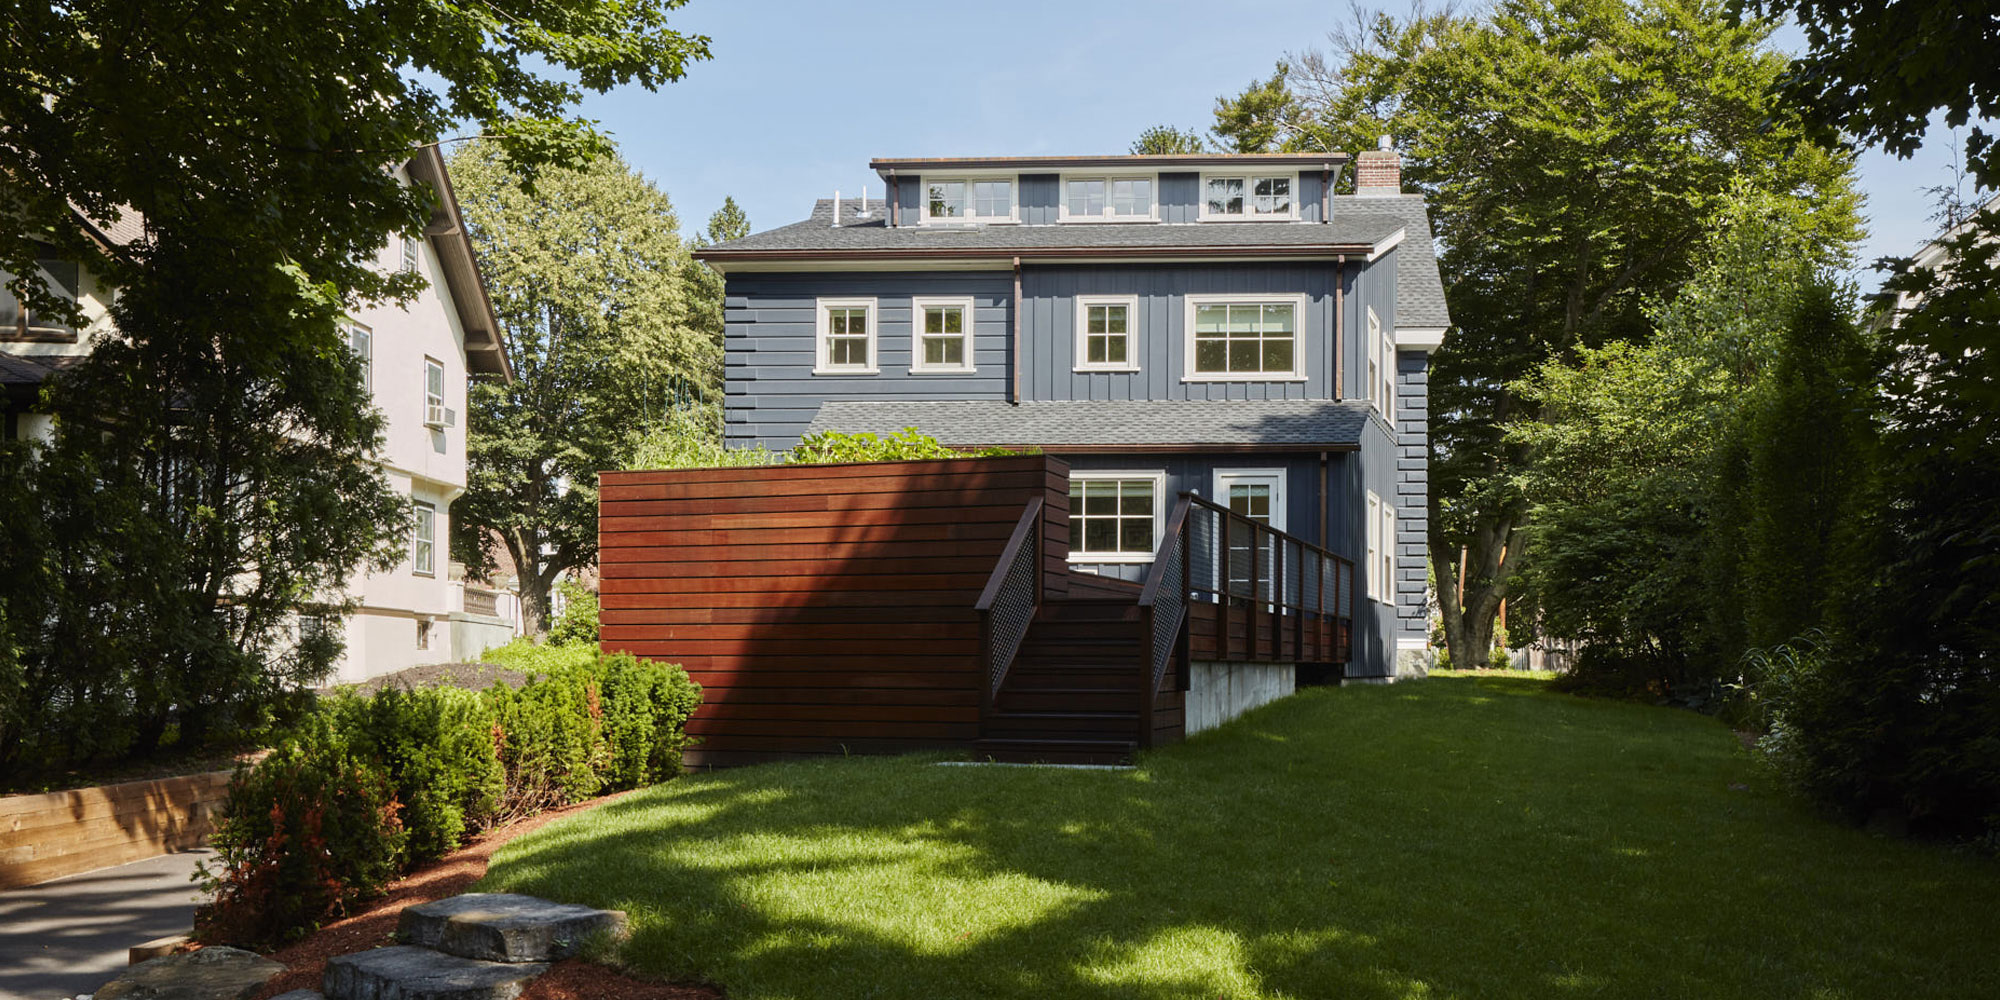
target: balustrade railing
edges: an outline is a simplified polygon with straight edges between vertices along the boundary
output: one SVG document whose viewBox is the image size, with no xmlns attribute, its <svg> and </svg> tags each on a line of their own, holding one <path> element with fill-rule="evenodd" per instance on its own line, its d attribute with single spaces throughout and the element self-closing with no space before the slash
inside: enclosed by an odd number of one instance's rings
<svg viewBox="0 0 2000 1000">
<path fill-rule="evenodd" d="M 986 675 L 982 696 L 982 716 L 989 711 L 1041 602 L 1041 523 L 1045 500 L 1037 496 L 1028 503 L 1007 542 L 975 606 L 981 621 L 981 646 Z"/>
</svg>

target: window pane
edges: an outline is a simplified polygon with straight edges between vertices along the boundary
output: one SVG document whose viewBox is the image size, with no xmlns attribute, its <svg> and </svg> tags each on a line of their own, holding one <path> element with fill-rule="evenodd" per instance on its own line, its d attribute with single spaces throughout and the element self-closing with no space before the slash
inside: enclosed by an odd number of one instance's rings
<svg viewBox="0 0 2000 1000">
<path fill-rule="evenodd" d="M 1220 340 L 1199 340 L 1196 346 L 1196 372 L 1212 373 L 1226 371 L 1226 344 Z"/>
<path fill-rule="evenodd" d="M 1228 351 L 1229 363 L 1228 370 L 1233 373 L 1252 373 L 1260 371 L 1259 343 L 1254 340 L 1231 340 Z"/>
<path fill-rule="evenodd" d="M 1276 339 L 1263 341 L 1263 371 L 1277 373 L 1289 372 L 1293 370 L 1293 342 L 1285 339 Z"/>
<path fill-rule="evenodd" d="M 1150 481 L 1126 481 L 1122 483 L 1121 512 L 1126 515 L 1142 515 L 1150 517 L 1153 511 L 1153 487 Z"/>
<path fill-rule="evenodd" d="M 1123 336 L 1116 336 L 1106 338 L 1105 361 L 1109 363 L 1122 364 L 1127 362 L 1127 338 Z"/>
<path fill-rule="evenodd" d="M 980 217 L 1008 217 L 1011 213 L 1011 181 L 981 181 L 973 184 L 974 209 L 973 214 Z"/>
<path fill-rule="evenodd" d="M 1106 196 L 1106 182 L 1102 179 L 1073 179 L 1068 182 L 1069 211 L 1071 215 L 1086 216 L 1101 216 L 1104 212 Z"/>
<path fill-rule="evenodd" d="M 847 332 L 856 335 L 866 335 L 868 328 L 868 315 L 866 309 L 847 309 Z"/>
<path fill-rule="evenodd" d="M 961 217 L 965 214 L 966 186 L 963 182 L 952 181 L 948 182 L 931 182 L 928 186 L 929 211 L 931 216 L 945 218 Z"/>
<path fill-rule="evenodd" d="M 961 336 L 940 341 L 943 351 L 941 363 L 950 366 L 964 366 L 964 340 Z"/>
<path fill-rule="evenodd" d="M 1113 181 L 1111 202 L 1112 214 L 1120 216 L 1145 216 L 1150 214 L 1152 199 L 1150 179 L 1125 179 Z"/>
<path fill-rule="evenodd" d="M 1088 515 L 1116 515 L 1117 485 L 1112 481 L 1086 481 L 1083 500 L 1083 512 Z"/>
<path fill-rule="evenodd" d="M 1199 335 L 1219 334 L 1226 325 L 1229 307 L 1222 305 L 1199 305 L 1196 311 L 1196 330 Z"/>
<path fill-rule="evenodd" d="M 1127 333 L 1128 327 L 1128 307 L 1121 305 L 1104 307 L 1106 317 L 1105 332 L 1119 334 Z"/>
<path fill-rule="evenodd" d="M 1086 363 L 1107 363 L 1109 359 L 1109 338 L 1104 336 L 1092 335 L 1087 337 L 1086 346 Z"/>
<path fill-rule="evenodd" d="M 1264 306 L 1262 312 L 1263 331 L 1266 336 L 1270 336 L 1274 333 L 1288 335 L 1294 331 L 1294 307 L 1290 305 L 1275 304 Z"/>
<path fill-rule="evenodd" d="M 1243 194 L 1244 182 L 1242 178 L 1210 178 L 1207 183 L 1207 195 L 1208 211 L 1212 214 L 1234 215 L 1243 213 Z"/>
<path fill-rule="evenodd" d="M 1153 550 L 1152 527 L 1150 519 L 1128 519 L 1121 519 L 1120 551 L 1131 553 L 1149 553 Z"/>
<path fill-rule="evenodd" d="M 1087 310 L 1087 334 L 1102 334 L 1107 332 L 1108 314 L 1108 306 L 1089 306 Z"/>
<path fill-rule="evenodd" d="M 1083 547 L 1085 552 L 1112 552 L 1117 550 L 1117 520 L 1110 518 L 1088 518 L 1084 523 Z"/>
</svg>

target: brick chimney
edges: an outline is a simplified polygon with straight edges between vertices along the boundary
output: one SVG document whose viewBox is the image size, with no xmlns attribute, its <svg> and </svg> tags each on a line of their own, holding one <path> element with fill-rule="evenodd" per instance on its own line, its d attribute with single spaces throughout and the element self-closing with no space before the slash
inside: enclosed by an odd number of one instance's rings
<svg viewBox="0 0 2000 1000">
<path fill-rule="evenodd" d="M 1391 136 L 1384 135 L 1380 138 L 1378 148 L 1361 152 L 1356 158 L 1356 196 L 1393 196 L 1402 194 L 1400 174 L 1401 157 L 1393 146 Z"/>
</svg>

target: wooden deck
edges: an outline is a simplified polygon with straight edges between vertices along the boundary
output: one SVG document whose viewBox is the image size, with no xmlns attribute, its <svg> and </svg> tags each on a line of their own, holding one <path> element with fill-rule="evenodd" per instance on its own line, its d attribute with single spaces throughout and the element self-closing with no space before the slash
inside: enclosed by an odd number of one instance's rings
<svg viewBox="0 0 2000 1000">
<path fill-rule="evenodd" d="M 1109 760 L 1181 735 L 1187 664 L 1191 658 L 1291 662 L 1345 658 L 1345 617 L 1294 612 L 1313 596 L 1306 576 L 1278 596 L 1281 569 L 1231 567 L 1238 595 L 1206 580 L 1225 559 L 1203 557 L 1200 524 L 1230 521 L 1184 500 L 1162 551 L 1181 577 L 1137 585 L 1068 569 L 1068 466 L 1044 455 L 943 461 L 604 473 L 601 480 L 600 549 L 602 646 L 682 664 L 705 691 L 688 731 L 702 740 L 688 761 L 708 767 L 797 755 L 972 749 L 1002 759 Z M 1242 524 L 1210 531 L 1211 541 L 1277 553 L 1287 544 Z"/>
</svg>

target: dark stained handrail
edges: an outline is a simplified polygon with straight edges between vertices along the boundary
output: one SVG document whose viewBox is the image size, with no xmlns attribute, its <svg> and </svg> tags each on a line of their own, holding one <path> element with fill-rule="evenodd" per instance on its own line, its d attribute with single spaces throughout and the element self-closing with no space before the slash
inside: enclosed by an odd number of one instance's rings
<svg viewBox="0 0 2000 1000">
<path fill-rule="evenodd" d="M 1293 622 L 1293 654 L 1305 660 L 1303 619 L 1351 620 L 1351 611 L 1343 610 L 1340 601 L 1344 588 L 1351 598 L 1354 563 L 1313 543 L 1253 519 L 1197 495 L 1185 492 L 1181 494 L 1189 511 L 1206 511 L 1220 518 L 1214 541 L 1215 581 L 1206 581 L 1190 573 L 1186 585 L 1189 594 L 1214 596 L 1226 620 L 1231 606 L 1243 608 L 1245 640 L 1251 644 L 1244 654 L 1253 659 L 1261 658 L 1257 617 L 1261 614 L 1270 618 L 1270 636 L 1274 656 L 1284 648 L 1283 618 L 1286 611 L 1301 619 Z M 1237 591 L 1231 552 L 1235 544 L 1247 538 L 1248 593 Z M 1289 581 L 1285 566 L 1287 548 L 1296 549 L 1299 591 L 1295 599 L 1288 591 Z M 1327 607 L 1325 593 L 1329 567 L 1333 570 L 1334 603 Z M 1267 581 L 1262 556 L 1268 544 L 1274 563 Z M 1224 655 L 1229 655 L 1229 628 L 1225 625 L 1219 638 Z M 1307 604 L 1306 580 L 1314 580 L 1313 604 Z M 1315 632 L 1315 653 L 1326 654 Z M 1336 659 L 1347 655 L 1338 647 L 1331 652 Z M 1180 532 L 1192 536 L 1188 526 L 1183 524 Z"/>
<path fill-rule="evenodd" d="M 1034 497 L 1027 505 L 1002 551 L 975 606 L 981 622 L 981 648 L 987 676 L 982 687 L 982 718 L 991 712 L 993 700 L 999 690 L 1041 602 L 1040 525 L 1045 504 L 1043 497 Z"/>
<path fill-rule="evenodd" d="M 1173 661 L 1187 612 L 1186 568 L 1189 543 L 1184 529 L 1191 506 L 1184 494 L 1170 517 L 1160 546 L 1149 569 L 1138 603 L 1143 615 L 1147 645 L 1144 651 L 1147 669 L 1142 677 L 1138 724 L 1138 746 L 1149 747 L 1153 744 L 1153 719 L 1156 695 L 1167 668 Z"/>
</svg>

